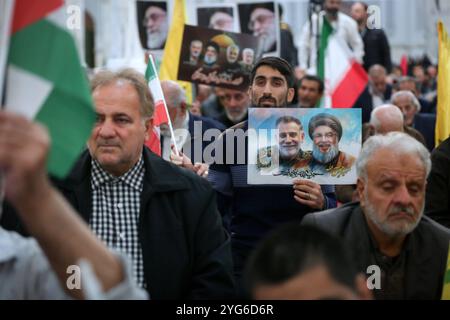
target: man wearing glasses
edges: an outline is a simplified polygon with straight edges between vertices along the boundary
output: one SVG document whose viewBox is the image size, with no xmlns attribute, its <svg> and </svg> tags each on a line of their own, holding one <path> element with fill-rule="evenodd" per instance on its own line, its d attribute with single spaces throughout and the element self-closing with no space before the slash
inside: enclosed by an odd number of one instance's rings
<svg viewBox="0 0 450 320">
<path fill-rule="evenodd" d="M 315 172 L 319 171 L 332 174 L 337 172 L 339 170 L 343 173 L 350 170 L 351 167 L 355 161 L 355 157 L 339 150 L 339 146 L 338 145 L 343 133 L 342 126 L 338 118 L 332 115 L 324 113 L 321 113 L 311 118 L 308 128 L 309 137 L 313 140 L 312 160 L 310 164 L 311 169 Z"/>
</svg>

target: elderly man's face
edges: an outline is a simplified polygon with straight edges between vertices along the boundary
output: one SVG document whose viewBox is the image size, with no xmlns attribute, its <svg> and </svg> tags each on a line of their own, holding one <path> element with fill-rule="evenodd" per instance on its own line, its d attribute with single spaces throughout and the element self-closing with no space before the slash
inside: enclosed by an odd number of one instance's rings
<svg viewBox="0 0 450 320">
<path fill-rule="evenodd" d="M 147 137 L 148 123 L 145 122 L 140 111 L 140 100 L 137 91 L 132 85 L 127 82 L 120 80 L 114 83 L 96 88 L 93 93 L 93 98 L 97 115 L 97 120 L 88 142 L 88 146 L 91 156 L 98 161 L 101 166 L 107 171 L 114 175 L 118 176 L 123 174 L 129 170 L 139 159 L 141 155 L 144 142 Z"/>
<path fill-rule="evenodd" d="M 224 107 L 226 115 L 227 115 L 228 119 L 235 123 L 242 121 L 245 117 L 250 103 L 250 99 L 247 93 L 241 91 L 230 89 L 226 89 L 224 88 L 220 97 L 220 100 Z"/>
<path fill-rule="evenodd" d="M 383 74 L 379 74 L 377 75 L 371 76 L 369 80 L 370 80 L 370 84 L 374 93 L 378 95 L 383 95 L 386 90 L 386 76 Z"/>
<path fill-rule="evenodd" d="M 249 29 L 252 31 L 254 36 L 261 37 L 264 39 L 264 43 L 263 47 L 264 51 L 268 51 L 274 44 L 276 40 L 276 36 L 275 15 L 272 11 L 264 8 L 256 8 L 250 15 Z"/>
<path fill-rule="evenodd" d="M 252 65 L 254 61 L 254 52 L 249 50 L 245 50 L 244 52 L 243 50 L 243 62 L 248 65 Z"/>
<path fill-rule="evenodd" d="M 414 121 L 414 117 L 417 112 L 417 110 L 410 98 L 406 96 L 398 96 L 393 103 L 393 104 L 397 106 L 402 112 L 404 116 L 404 121 L 405 125 L 410 126 L 412 125 Z"/>
<path fill-rule="evenodd" d="M 357 188 L 361 202 L 361 206 L 366 216 L 370 229 L 378 231 L 391 238 L 396 237 L 403 236 L 414 230 L 420 220 L 423 213 L 425 196 L 426 178 L 426 173 L 424 165 L 418 156 L 414 155 L 397 153 L 393 150 L 383 148 L 375 152 L 367 164 L 367 181 L 360 177 L 358 180 Z"/>
<path fill-rule="evenodd" d="M 204 59 L 206 64 L 214 64 L 217 60 L 217 50 L 212 46 L 207 46 Z"/>
<path fill-rule="evenodd" d="M 233 17 L 230 15 L 224 12 L 216 12 L 211 16 L 209 24 L 209 28 L 225 31 L 234 31 L 233 28 Z"/>
<path fill-rule="evenodd" d="M 321 163 L 326 164 L 330 162 L 337 156 L 339 152 L 338 145 L 338 140 L 337 133 L 331 128 L 327 126 L 318 126 L 313 132 L 312 136 L 313 138 L 313 156 L 315 160 Z"/>
<path fill-rule="evenodd" d="M 199 57 L 202 51 L 202 42 L 200 41 L 193 41 L 191 44 L 190 48 L 191 56 L 197 58 Z"/>
<path fill-rule="evenodd" d="M 249 88 L 249 93 L 253 105 L 259 107 L 265 107 L 269 108 L 274 107 L 284 107 L 293 100 L 294 92 L 294 88 L 289 88 L 285 78 L 278 70 L 266 65 L 263 65 L 257 68 L 253 81 Z"/>
<path fill-rule="evenodd" d="M 147 32 L 147 45 L 149 49 L 158 49 L 162 47 L 167 37 L 168 29 L 168 25 L 166 12 L 160 8 L 156 6 L 150 6 L 145 13 L 144 22 L 144 26 Z"/>
<path fill-rule="evenodd" d="M 279 148 L 279 155 L 281 159 L 291 159 L 296 157 L 301 148 L 301 144 L 304 139 L 304 134 L 303 130 L 301 130 L 299 125 L 295 122 L 287 122 L 289 123 L 280 122 L 278 126 Z"/>
<path fill-rule="evenodd" d="M 236 47 L 232 46 L 228 48 L 227 53 L 227 61 L 230 63 L 235 63 L 238 59 L 239 53 L 239 49 Z"/>
</svg>

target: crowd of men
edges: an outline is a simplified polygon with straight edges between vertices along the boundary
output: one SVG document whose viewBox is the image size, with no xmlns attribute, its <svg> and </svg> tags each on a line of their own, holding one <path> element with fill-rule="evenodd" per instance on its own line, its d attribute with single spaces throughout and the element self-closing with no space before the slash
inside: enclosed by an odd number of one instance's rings
<svg viewBox="0 0 450 320">
<path fill-rule="evenodd" d="M 247 183 L 248 157 L 248 108 L 315 108 L 324 94 L 324 82 L 317 76 L 305 74 L 297 80 L 295 66 L 279 57 L 262 57 L 252 69 L 248 91 L 198 86 L 195 108 L 189 108 L 185 92 L 174 80 L 161 82 L 175 134 L 174 139 L 181 152 L 173 150 L 169 128 L 161 127 L 161 156 L 156 155 L 144 145 L 153 124 L 154 101 L 143 75 L 131 69 L 99 72 L 91 78 L 91 88 L 97 119 L 85 149 L 66 179 L 48 178 L 45 170 L 49 144 L 48 135 L 43 128 L 21 117 L 4 112 L 0 112 L 0 157 L 5 193 L 0 235 L 0 298 L 33 299 L 70 298 L 230 299 L 239 298 L 274 299 L 440 299 L 442 291 L 450 239 L 449 205 L 450 159 L 449 138 L 434 149 L 435 101 L 428 100 L 424 86 L 433 82 L 431 71 L 419 81 L 420 69 L 413 78 L 393 75 L 385 33 L 365 28 L 365 4 L 358 2 L 352 6 L 352 19 L 339 11 L 340 0 L 325 0 L 325 14 L 353 44 L 368 72 L 370 81 L 354 108 L 361 108 L 363 116 L 363 147 L 357 159 L 337 149 L 343 128 L 337 118 L 322 113 L 310 119 L 307 133 L 298 118 L 286 116 L 276 121 L 280 136 L 279 154 L 282 162 L 292 162 L 308 153 L 315 166 L 332 163 L 356 167 L 357 185 L 347 186 L 350 196 L 344 197 L 345 188 L 319 184 L 306 179 L 294 179 L 291 185 L 251 185 Z M 73 289 L 67 286 L 67 266 L 81 266 L 83 286 Z M 306 133 L 314 141 L 313 152 L 300 148 Z M 210 162 L 204 156 L 211 145 L 215 145 L 213 158 L 227 160 Z M 219 134 L 205 142 L 204 132 L 211 129 Z M 378 55 L 373 52 L 378 42 L 387 45 Z M 299 64 L 303 74 L 311 66 Z"/>
</svg>

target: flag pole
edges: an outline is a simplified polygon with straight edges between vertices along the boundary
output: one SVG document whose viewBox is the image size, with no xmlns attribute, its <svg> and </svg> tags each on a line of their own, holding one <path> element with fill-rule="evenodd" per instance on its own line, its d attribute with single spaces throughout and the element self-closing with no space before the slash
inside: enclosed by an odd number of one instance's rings
<svg viewBox="0 0 450 320">
<path fill-rule="evenodd" d="M 170 117 L 165 99 L 160 83 L 159 77 L 157 72 L 155 72 L 155 76 L 158 83 L 156 90 L 160 91 L 160 95 L 162 98 L 162 100 L 167 117 L 168 121 L 169 128 L 171 136 L 171 139 L 173 143 L 175 151 L 177 155 L 180 155 L 180 153 L 177 146 L 173 129 L 172 122 Z M 151 54 L 149 54 L 149 62 L 150 62 L 153 69 L 153 70 L 157 70 L 155 65 L 154 60 Z"/>
</svg>

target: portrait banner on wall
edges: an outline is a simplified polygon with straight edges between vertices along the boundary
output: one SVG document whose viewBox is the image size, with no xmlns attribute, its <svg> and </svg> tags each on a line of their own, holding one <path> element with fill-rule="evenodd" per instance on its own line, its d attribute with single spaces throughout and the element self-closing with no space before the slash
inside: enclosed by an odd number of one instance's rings
<svg viewBox="0 0 450 320">
<path fill-rule="evenodd" d="M 357 180 L 355 163 L 361 149 L 361 110 L 350 108 L 346 109 L 318 108 L 249 108 L 248 153 L 248 184 L 292 184 L 293 179 L 308 179 L 320 184 L 355 184 Z"/>
<path fill-rule="evenodd" d="M 155 59 L 157 66 L 161 60 L 169 29 L 170 16 L 168 11 L 169 7 L 167 1 L 151 1 L 139 0 L 136 2 L 137 8 L 137 17 L 139 36 L 142 48 L 146 50 L 145 56 L 147 56 L 150 52 Z"/>
<path fill-rule="evenodd" d="M 280 42 L 279 20 L 278 9 L 274 2 L 260 1 L 257 2 L 253 1 L 243 2 L 238 3 L 238 9 L 240 29 L 242 33 L 250 34 L 258 38 L 258 47 L 257 54 L 263 56 L 272 55 L 279 56 L 280 50 L 279 46 Z"/>
<path fill-rule="evenodd" d="M 201 27 L 224 31 L 235 32 L 240 33 L 239 21 L 237 15 L 237 8 L 235 4 L 210 4 L 208 5 L 198 5 L 196 11 L 197 25 Z"/>
<path fill-rule="evenodd" d="M 255 55 L 258 39 L 250 35 L 228 32 L 195 26 L 185 25 L 182 44 L 178 73 L 178 80 L 188 81 L 203 84 L 235 89 L 245 89 L 249 86 L 250 73 L 255 62 L 259 57 Z"/>
</svg>

